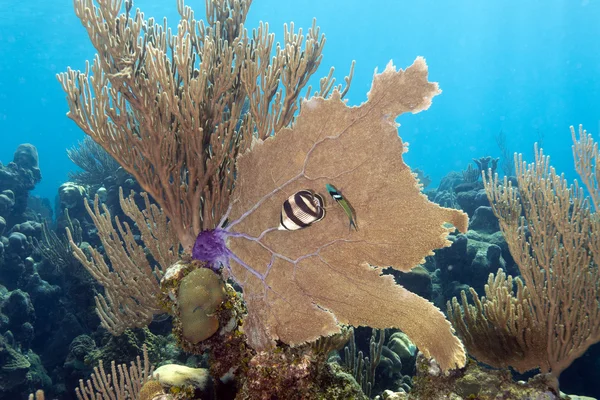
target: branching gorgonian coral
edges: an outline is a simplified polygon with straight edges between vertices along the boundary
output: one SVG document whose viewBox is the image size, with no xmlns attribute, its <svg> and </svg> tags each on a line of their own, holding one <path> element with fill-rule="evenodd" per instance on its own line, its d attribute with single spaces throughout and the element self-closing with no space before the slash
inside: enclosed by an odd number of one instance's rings
<svg viewBox="0 0 600 400">
<path fill-rule="evenodd" d="M 48 222 L 44 221 L 42 225 L 42 233 L 41 240 L 33 239 L 35 245 L 42 257 L 55 267 L 62 270 L 67 270 L 67 273 L 73 273 L 73 268 L 80 266 L 77 260 L 73 255 L 72 245 L 74 244 L 77 248 L 82 242 L 82 231 L 78 219 L 70 220 L 68 209 L 64 209 L 64 213 L 67 227 L 71 235 L 73 244 L 68 240 L 67 236 L 63 234 L 60 236 L 56 233 L 48 226 Z"/>
<path fill-rule="evenodd" d="M 320 64 L 324 39 L 315 25 L 304 35 L 286 27 L 283 45 L 274 45 L 274 37 L 264 23 L 250 35 L 243 26 L 251 2 L 244 0 L 207 0 L 207 21 L 197 21 L 192 10 L 179 0 L 177 4 L 181 19 L 175 33 L 153 19 L 146 20 L 141 10 L 133 11 L 131 1 L 125 1 L 125 13 L 120 14 L 122 1 L 75 0 L 75 9 L 98 53 L 84 72 L 72 70 L 59 75 L 69 103 L 69 116 L 87 134 L 117 160 L 161 206 L 171 220 L 184 248 L 190 249 L 198 232 L 215 227 L 227 208 L 235 174 L 235 157 L 250 145 L 252 136 L 264 139 L 293 121 L 301 93 Z M 322 83 L 321 92 L 331 91 L 332 79 L 326 79 Z"/>
<path fill-rule="evenodd" d="M 492 365 L 499 367 L 511 366 L 521 371 L 539 367 L 542 372 L 550 372 L 555 378 L 594 343 L 600 341 L 600 252 L 598 206 L 600 202 L 600 191 L 597 178 L 600 171 L 600 154 L 597 143 L 580 127 L 578 135 L 572 127 L 573 149 L 576 168 L 589 194 L 587 198 L 577 182 L 571 185 L 549 165 L 549 158 L 536 149 L 534 163 L 526 164 L 520 155 L 515 155 L 515 165 L 518 187 L 513 187 L 506 177 L 501 183 L 496 175 L 488 174 L 484 185 L 511 252 L 521 272 L 516 295 L 512 289 L 512 282 L 501 273 L 486 284 L 486 298 L 480 302 L 476 297 L 476 309 L 463 303 L 466 308 L 463 314 L 455 299 L 452 306 L 448 305 L 459 332 L 465 338 L 469 351 Z M 486 337 L 497 340 L 480 340 Z"/>
<path fill-rule="evenodd" d="M 179 0 L 177 4 L 181 19 L 174 33 L 152 19 L 146 20 L 141 10 L 133 11 L 131 1 L 125 1 L 125 13 L 121 13 L 123 1 L 76 0 L 74 9 L 88 32 L 97 54 L 92 65 L 88 64 L 84 72 L 72 70 L 59 75 L 69 103 L 69 117 L 139 182 L 161 207 L 183 248 L 189 252 L 198 232 L 215 226 L 227 209 L 235 175 L 235 158 L 255 139 L 262 140 L 292 122 L 303 90 L 320 63 L 324 39 L 315 25 L 304 35 L 286 27 L 284 43 L 276 45 L 267 25 L 262 23 L 251 35 L 242 27 L 251 1 L 241 0 L 207 0 L 207 21 L 197 21 L 192 10 Z M 105 277 L 101 281 L 113 295 L 100 299 L 99 312 L 112 332 L 118 332 L 147 320 L 158 307 L 152 299 L 157 296 L 158 284 L 145 280 L 126 280 L 127 270 L 103 268 L 101 259 L 88 260 L 80 253 L 83 263 L 95 277 L 100 273 Z M 101 218 L 97 207 L 96 220 L 105 222 L 99 232 L 104 243 L 119 244 L 117 230 Z M 114 249 L 108 254 L 112 265 L 129 265 L 122 257 L 137 253 L 132 243 L 130 249 L 121 251 Z M 321 81 L 319 94 L 326 95 L 334 88 L 331 74 Z M 145 246 L 158 249 L 157 241 L 170 242 L 169 238 L 146 235 Z M 145 262 L 130 264 L 139 272 L 129 272 L 133 276 L 149 276 Z M 139 297 L 151 288 L 146 300 Z M 177 255 L 178 249 L 171 245 L 171 251 Z M 131 213 L 142 213 L 131 208 Z"/>
<path fill-rule="evenodd" d="M 69 179 L 79 184 L 92 185 L 102 185 L 107 178 L 115 175 L 120 166 L 114 158 L 99 145 L 87 136 L 77 146 L 67 150 L 68 158 L 82 170 L 69 173 Z"/>
</svg>

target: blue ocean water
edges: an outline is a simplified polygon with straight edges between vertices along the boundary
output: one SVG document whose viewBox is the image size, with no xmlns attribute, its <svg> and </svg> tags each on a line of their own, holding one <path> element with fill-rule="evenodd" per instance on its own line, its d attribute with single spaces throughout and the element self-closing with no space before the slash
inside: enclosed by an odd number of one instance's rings
<svg viewBox="0 0 600 400">
<path fill-rule="evenodd" d="M 404 115 L 399 119 L 401 136 L 411 144 L 406 160 L 411 167 L 419 167 L 437 181 L 451 170 L 463 170 L 471 159 L 487 155 L 500 156 L 493 137 L 501 130 L 506 134 L 510 150 L 524 153 L 531 161 L 533 143 L 541 138 L 557 169 L 574 178 L 568 126 L 581 124 L 596 135 L 599 129 L 598 111 L 600 60 L 599 42 L 600 32 L 600 0 L 465 1 L 442 2 L 435 0 L 413 2 L 392 0 L 373 2 L 350 0 L 300 0 L 296 1 L 254 0 L 247 24 L 251 29 L 261 20 L 269 22 L 271 30 L 281 39 L 284 23 L 293 21 L 296 27 L 310 28 L 314 16 L 327 38 L 321 72 L 313 80 L 314 86 L 332 64 L 340 81 L 348 71 L 352 60 L 356 60 L 355 77 L 348 97 L 350 104 L 359 104 L 366 99 L 375 68 L 382 70 L 391 59 L 397 67 L 405 68 L 419 55 L 426 57 L 430 71 L 430 80 L 439 82 L 443 93 L 435 98 L 430 110 L 416 115 Z M 63 92 L 55 74 L 68 68 L 85 69 L 85 59 L 92 59 L 95 51 L 74 12 L 72 2 L 31 0 L 22 2 L 1 0 L 0 8 L 0 161 L 9 162 L 17 145 L 28 141 L 38 147 L 43 178 L 34 193 L 53 199 L 59 186 L 74 167 L 66 155 L 66 150 L 85 136 L 65 115 L 67 107 Z M 138 0 L 134 4 L 149 16 L 166 17 L 174 28 L 178 19 L 175 1 Z M 202 16 L 204 1 L 187 2 L 196 9 L 197 17 Z"/>
</svg>

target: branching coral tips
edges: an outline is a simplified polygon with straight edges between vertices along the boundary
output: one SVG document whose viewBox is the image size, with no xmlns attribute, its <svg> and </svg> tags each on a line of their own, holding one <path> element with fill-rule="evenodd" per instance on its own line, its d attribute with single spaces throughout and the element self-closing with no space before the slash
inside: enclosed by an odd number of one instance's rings
<svg viewBox="0 0 600 400">
<path fill-rule="evenodd" d="M 307 189 L 305 189 L 297 192 L 284 201 L 281 212 L 279 230 L 289 230 L 289 231 L 301 229 L 309 226 L 314 223 L 319 221 L 324 218 L 325 214 L 324 201 L 321 195 L 315 193 Z"/>
<path fill-rule="evenodd" d="M 339 190 L 337 190 L 334 186 L 330 184 L 326 184 L 326 188 L 331 196 L 342 208 L 348 217 L 349 219 L 350 227 L 354 227 L 358 231 L 358 227 L 356 223 L 356 218 L 355 211 L 346 199 L 342 195 Z"/>
</svg>

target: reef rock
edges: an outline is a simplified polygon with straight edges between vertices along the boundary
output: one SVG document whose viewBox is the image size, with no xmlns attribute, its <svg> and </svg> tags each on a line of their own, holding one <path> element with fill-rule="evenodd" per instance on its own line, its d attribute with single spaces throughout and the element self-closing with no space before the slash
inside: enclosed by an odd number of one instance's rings
<svg viewBox="0 0 600 400">
<path fill-rule="evenodd" d="M 68 210 L 75 209 L 83 209 L 83 202 L 87 194 L 87 190 L 82 186 L 72 182 L 64 182 L 59 188 L 58 193 L 60 204 L 61 209 L 67 208 Z"/>
<path fill-rule="evenodd" d="M 479 206 L 475 211 L 473 215 L 470 220 L 469 227 L 470 230 L 476 230 L 480 232 L 489 234 L 500 231 L 499 222 L 497 218 L 494 214 L 492 208 L 488 206 Z"/>
<path fill-rule="evenodd" d="M 447 374 L 442 374 L 440 369 L 435 362 L 427 359 L 419 354 L 417 361 L 417 375 L 413 381 L 414 385 L 410 393 L 399 392 L 395 393 L 388 391 L 375 398 L 381 400 L 452 399 L 456 400 L 469 399 L 526 399 L 557 400 L 561 398 L 559 394 L 553 391 L 549 382 L 544 375 L 538 375 L 527 382 L 514 382 L 508 369 L 503 371 L 486 369 L 478 365 L 470 360 L 465 368 L 454 370 Z"/>
<path fill-rule="evenodd" d="M 471 217 L 473 216 L 475 211 L 478 207 L 490 205 L 487 195 L 484 189 L 474 190 L 476 189 L 457 193 L 456 200 L 461 209 L 465 212 Z"/>
<path fill-rule="evenodd" d="M 14 163 L 21 168 L 31 171 L 38 181 L 41 180 L 41 174 L 39 168 L 39 159 L 37 150 L 35 146 L 31 144 L 27 143 L 18 146 L 13 156 L 13 163 Z"/>
<path fill-rule="evenodd" d="M 464 285 L 470 286 L 479 292 L 483 292 L 483 288 L 488 278 L 489 274 L 505 267 L 506 263 L 503 257 L 503 251 L 501 247 L 493 243 L 488 243 L 483 236 L 473 236 L 468 235 L 458 235 L 453 239 L 453 243 L 450 247 L 438 250 L 435 259 L 436 267 L 439 271 L 439 281 L 443 287 L 442 289 L 446 300 L 460 295 L 460 290 L 464 289 Z"/>
<path fill-rule="evenodd" d="M 6 165 L 0 164 L 0 215 L 5 218 L 9 226 L 24 220 L 22 215 L 27 206 L 29 193 L 41 179 L 37 149 L 32 144 L 22 144 L 16 150 L 12 161 Z"/>
</svg>

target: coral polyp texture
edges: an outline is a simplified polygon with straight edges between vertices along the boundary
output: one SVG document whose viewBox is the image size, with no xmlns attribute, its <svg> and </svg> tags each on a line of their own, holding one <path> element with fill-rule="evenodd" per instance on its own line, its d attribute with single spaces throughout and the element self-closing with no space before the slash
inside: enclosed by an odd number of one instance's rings
<svg viewBox="0 0 600 400">
<path fill-rule="evenodd" d="M 399 71 L 390 63 L 382 74 L 375 74 L 368 101 L 357 107 L 348 107 L 336 90 L 329 99 L 314 97 L 304 102 L 293 127 L 280 130 L 275 136 L 252 144 L 250 149 L 238 158 L 238 173 L 227 226 L 215 233 L 227 240 L 230 263 L 226 270 L 242 286 L 249 313 L 244 325 L 249 344 L 258 350 L 269 348 L 277 340 L 296 345 L 340 332 L 341 325 L 401 328 L 426 355 L 434 356 L 443 369 L 463 366 L 465 362 L 464 349 L 445 317 L 433 304 L 396 284 L 391 275 L 382 275 L 383 268 L 390 266 L 401 271 L 410 271 L 435 249 L 449 245 L 447 235 L 452 229 L 443 224 L 450 223 L 462 232 L 466 232 L 468 219 L 463 212 L 438 206 L 421 194 L 418 183 L 401 156 L 405 150 L 397 131 L 396 116 L 406 112 L 416 113 L 429 108 L 432 98 L 440 92 L 436 83 L 427 82 L 428 69 L 424 59 L 418 57 L 411 67 Z M 278 231 L 282 205 L 289 195 L 303 189 L 308 189 L 327 197 L 327 216 L 321 221 L 298 231 Z M 334 184 L 351 204 L 361 230 L 350 229 L 348 215 L 327 193 L 325 184 Z"/>
</svg>

